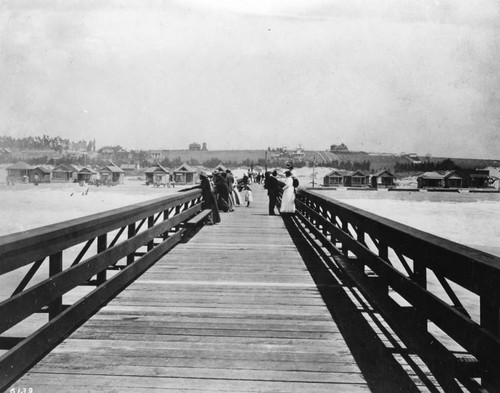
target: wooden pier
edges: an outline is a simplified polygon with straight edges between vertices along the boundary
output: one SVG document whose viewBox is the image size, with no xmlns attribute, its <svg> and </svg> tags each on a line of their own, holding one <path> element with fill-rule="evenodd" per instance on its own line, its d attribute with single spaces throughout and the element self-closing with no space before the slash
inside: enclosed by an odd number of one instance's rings
<svg viewBox="0 0 500 393">
<path fill-rule="evenodd" d="M 369 391 L 368 385 L 330 314 L 280 216 L 267 216 L 265 192 L 256 190 L 256 202 L 249 207 L 237 207 L 233 213 L 222 214 L 222 224 L 206 226 L 187 243 L 181 244 L 163 258 L 62 343 L 20 380 L 13 387 L 32 387 L 37 393 L 62 391 L 83 392 L 111 391 L 122 392 L 168 391 L 289 392 L 360 392 Z"/>
<path fill-rule="evenodd" d="M 315 205 L 321 199 L 310 193 L 298 196 L 299 213 L 294 217 L 268 216 L 267 197 L 261 186 L 253 185 L 255 202 L 249 207 L 241 206 L 230 213 L 222 213 L 222 221 L 219 225 L 204 226 L 196 233 L 184 237 L 182 224 L 169 235 L 157 230 L 168 242 L 177 237 L 184 239 L 123 290 L 10 386 L 8 391 L 57 392 L 284 392 L 438 392 L 479 391 L 474 384 L 463 386 L 454 375 L 475 377 L 477 360 L 470 357 L 472 367 L 456 368 L 454 356 L 450 370 L 432 366 L 433 356 L 424 351 L 431 364 L 429 369 L 412 347 L 403 343 L 378 310 L 394 311 L 386 300 L 378 301 L 389 293 L 380 265 L 380 258 L 388 258 L 387 240 L 375 241 L 382 257 L 369 256 L 358 217 L 359 211 L 332 212 L 328 201 L 323 209 Z M 169 202 L 164 228 L 198 208 L 193 205 L 175 209 L 177 216 L 171 216 L 173 204 Z M 491 346 L 499 341 L 489 333 L 470 325 L 471 331 Z M 409 318 L 394 317 L 403 324 L 402 331 L 409 331 L 415 317 L 407 307 L 404 311 Z M 362 264 L 373 264 L 374 271 L 380 270 L 380 281 L 375 274 L 365 276 Z M 346 219 L 352 219 L 358 235 L 359 245 L 347 234 L 351 229 Z M 496 364 L 498 353 L 490 351 L 484 355 L 486 364 Z M 425 329 L 421 341 L 407 341 L 418 347 L 430 340 Z M 415 326 L 423 330 L 422 314 L 416 314 Z M 399 225 L 396 229 L 412 236 L 422 236 Z M 434 242 L 431 238 L 415 237 L 415 241 Z M 387 277 L 399 285 L 403 285 L 400 278 L 395 279 L 388 273 Z M 484 347 L 478 346 L 478 358 L 483 359 Z M 496 387 L 494 378 L 487 374 L 487 382 Z M 357 259 L 349 255 L 352 249 L 362 257 Z M 148 249 L 155 251 L 154 241 L 148 241 Z M 305 215 L 309 216 L 310 224 L 303 224 Z M 371 230 L 371 222 L 365 220 L 367 231 Z M 129 241 L 140 235 L 132 231 Z M 147 221 L 153 225 L 159 217 Z M 382 237 L 379 227 L 372 226 Z M 439 377 L 433 376 L 434 367 Z"/>
</svg>

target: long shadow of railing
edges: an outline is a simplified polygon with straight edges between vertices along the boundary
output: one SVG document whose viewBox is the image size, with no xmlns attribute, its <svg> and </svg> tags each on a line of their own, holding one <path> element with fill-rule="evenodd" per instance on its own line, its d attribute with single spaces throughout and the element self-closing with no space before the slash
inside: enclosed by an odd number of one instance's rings
<svg viewBox="0 0 500 393">
<path fill-rule="evenodd" d="M 337 325 L 371 390 L 376 393 L 405 392 L 420 392 L 409 376 L 402 369 L 362 314 L 372 310 L 368 307 L 361 309 L 349 296 L 345 289 L 346 284 L 339 269 L 330 260 L 329 256 L 309 238 L 309 235 L 294 216 L 283 216 L 286 227 L 304 261 L 306 266 L 318 289 L 332 317 Z"/>
<path fill-rule="evenodd" d="M 313 253 L 314 267 L 322 273 L 311 272 L 320 281 L 336 272 L 347 286 L 355 286 L 354 297 L 358 293 L 381 315 L 405 345 L 408 353 L 417 354 L 422 359 L 441 388 L 448 392 L 477 391 L 499 392 L 500 388 L 498 372 L 500 368 L 500 258 L 461 245 L 372 214 L 326 197 L 318 192 L 298 190 L 296 202 L 297 208 L 296 218 L 286 224 L 296 237 L 300 228 L 310 244 L 310 249 L 327 250 L 331 255 L 320 258 L 320 250 Z M 332 315 L 336 316 L 339 323 L 346 326 L 345 333 L 355 355 L 357 343 L 364 343 L 364 334 L 359 337 L 349 329 L 349 312 L 344 316 L 332 306 Z M 376 376 L 378 371 L 371 372 L 370 359 L 366 360 L 362 352 L 357 355 L 361 367 L 375 388 L 379 387 Z M 465 301 L 474 295 L 480 305 L 475 310 Z M 335 294 L 326 292 L 325 296 L 328 301 Z M 348 302 L 341 301 L 344 306 L 348 306 Z"/>
<path fill-rule="evenodd" d="M 189 220 L 201 211 L 201 190 L 195 189 L 182 193 L 168 196 L 122 208 L 19 233 L 0 237 L 0 276 L 4 277 L 10 273 L 22 270 L 28 270 L 10 297 L 0 302 L 0 350 L 6 351 L 0 357 L 0 391 L 4 390 L 19 378 L 59 343 L 97 311 L 137 278 L 191 232 L 187 226 Z M 48 314 L 48 320 L 25 337 L 15 337 L 10 333 L 20 323 L 38 313 Z M 84 293 L 71 304 L 63 304 L 63 297 L 73 290 L 89 286 L 95 288 L 89 292 Z M 40 276 L 40 270 L 49 276 L 33 283 L 35 275 Z"/>
</svg>

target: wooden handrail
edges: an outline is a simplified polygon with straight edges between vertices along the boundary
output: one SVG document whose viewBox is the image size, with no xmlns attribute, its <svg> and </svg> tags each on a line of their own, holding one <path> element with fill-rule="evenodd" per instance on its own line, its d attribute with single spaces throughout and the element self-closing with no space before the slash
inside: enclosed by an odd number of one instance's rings
<svg viewBox="0 0 500 393">
<path fill-rule="evenodd" d="M 194 189 L 183 193 L 168 196 L 101 213 L 6 236 L 0 237 L 0 276 L 11 271 L 33 264 L 26 277 L 12 296 L 0 302 L 0 334 L 10 329 L 34 313 L 48 311 L 49 320 L 27 337 L 0 337 L 0 348 L 9 350 L 0 357 L 0 392 L 8 387 L 47 353 L 93 314 L 152 265 L 163 255 L 185 238 L 188 232 L 184 224 L 201 211 L 201 189 Z M 76 287 L 90 284 L 97 286 L 93 291 L 70 305 L 61 304 L 63 295 Z M 50 265 L 49 276 L 31 287 L 25 287 L 36 270 L 46 259 Z M 84 245 L 74 263 L 63 269 L 63 251 L 78 245 Z M 118 267 L 119 272 L 107 279 L 106 271 Z M 107 244 L 107 234 L 117 231 L 111 244 Z M 90 246 L 97 239 L 97 251 L 91 255 Z M 126 265 L 116 266 L 125 259 Z M 147 250 L 138 252 L 142 247 Z"/>
<path fill-rule="evenodd" d="M 335 211 L 336 215 L 341 216 L 353 224 L 361 226 L 364 231 L 374 235 L 379 239 L 383 239 L 386 244 L 395 250 L 401 250 L 410 258 L 426 257 L 422 262 L 429 268 L 443 272 L 446 276 L 474 293 L 479 294 L 483 291 L 485 285 L 490 286 L 492 282 L 500 284 L 500 258 L 481 251 L 414 228 L 349 205 L 325 196 L 319 192 L 299 189 L 299 195 L 306 195 L 309 200 L 320 203 L 326 208 Z M 500 285 L 497 284 L 493 290 L 500 296 Z"/>
<path fill-rule="evenodd" d="M 323 245 L 335 253 L 345 256 L 342 263 L 349 272 L 352 266 L 358 279 L 365 278 L 364 265 L 371 269 L 370 281 L 377 280 L 379 289 L 385 287 L 385 291 L 377 291 L 386 302 L 390 302 L 389 287 L 405 299 L 411 306 L 400 306 L 402 319 L 411 309 L 420 321 L 415 326 L 419 335 L 428 337 L 427 321 L 433 322 L 479 361 L 484 385 L 496 389 L 500 387 L 498 379 L 492 376 L 494 371 L 500 369 L 500 258 L 376 215 L 325 196 L 321 192 L 297 189 L 297 216 L 303 220 Z M 480 317 L 479 323 L 473 320 L 463 308 L 459 294 L 454 292 L 448 281 L 477 295 L 480 301 L 479 310 L 475 310 Z M 441 298 L 427 289 L 428 279 L 427 270 L 431 271 L 438 277 L 437 285 L 441 284 L 451 300 Z M 396 268 L 398 258 L 402 263 L 403 269 Z M 368 245 L 367 238 L 372 240 L 373 246 Z"/>
<path fill-rule="evenodd" d="M 201 197 L 201 190 L 193 190 L 185 193 L 172 195 L 112 210 L 33 229 L 0 237 L 0 275 L 19 268 L 45 256 L 54 254 L 59 251 L 80 243 L 85 240 L 92 238 L 137 221 L 141 217 L 147 217 L 152 214 L 190 201 L 195 197 Z"/>
</svg>

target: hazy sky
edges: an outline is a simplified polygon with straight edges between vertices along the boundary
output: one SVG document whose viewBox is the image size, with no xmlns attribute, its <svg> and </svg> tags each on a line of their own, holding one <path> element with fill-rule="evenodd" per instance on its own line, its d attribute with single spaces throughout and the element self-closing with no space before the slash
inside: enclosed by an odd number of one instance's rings
<svg viewBox="0 0 500 393">
<path fill-rule="evenodd" d="M 500 3 L 496 0 L 279 0 L 158 0 L 74 1 L 0 0 L 0 135 L 20 136 L 49 134 L 74 140 L 95 138 L 98 146 L 118 144 L 129 149 L 180 149 L 192 142 L 207 142 L 209 149 L 251 149 L 282 146 L 324 150 L 343 141 L 350 149 L 380 152 L 415 152 L 437 156 L 500 158 Z"/>
</svg>

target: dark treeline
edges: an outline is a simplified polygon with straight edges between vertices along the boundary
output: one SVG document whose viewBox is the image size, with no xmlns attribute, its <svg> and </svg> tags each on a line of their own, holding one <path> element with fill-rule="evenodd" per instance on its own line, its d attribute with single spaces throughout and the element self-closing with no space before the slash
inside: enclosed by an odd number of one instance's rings
<svg viewBox="0 0 500 393">
<path fill-rule="evenodd" d="M 342 161 L 334 160 L 330 162 L 329 166 L 339 169 L 348 170 L 352 171 L 353 170 L 370 171 L 370 167 L 371 165 L 370 161 L 354 162 L 348 161 Z"/>
<path fill-rule="evenodd" d="M 450 158 L 445 160 L 436 162 L 423 162 L 418 164 L 408 163 L 403 164 L 397 163 L 395 166 L 395 172 L 421 172 L 436 171 L 455 170 L 462 169 L 454 163 Z"/>
<path fill-rule="evenodd" d="M 43 136 L 31 136 L 19 138 L 15 138 L 8 136 L 0 136 L 0 147 L 7 148 L 25 150 L 51 150 L 59 152 L 69 149 L 74 142 L 70 141 L 69 139 L 65 139 L 58 136 L 52 137 L 44 134 Z M 94 142 L 82 140 L 75 143 L 84 146 L 86 150 L 89 151 L 96 148 Z"/>
</svg>

